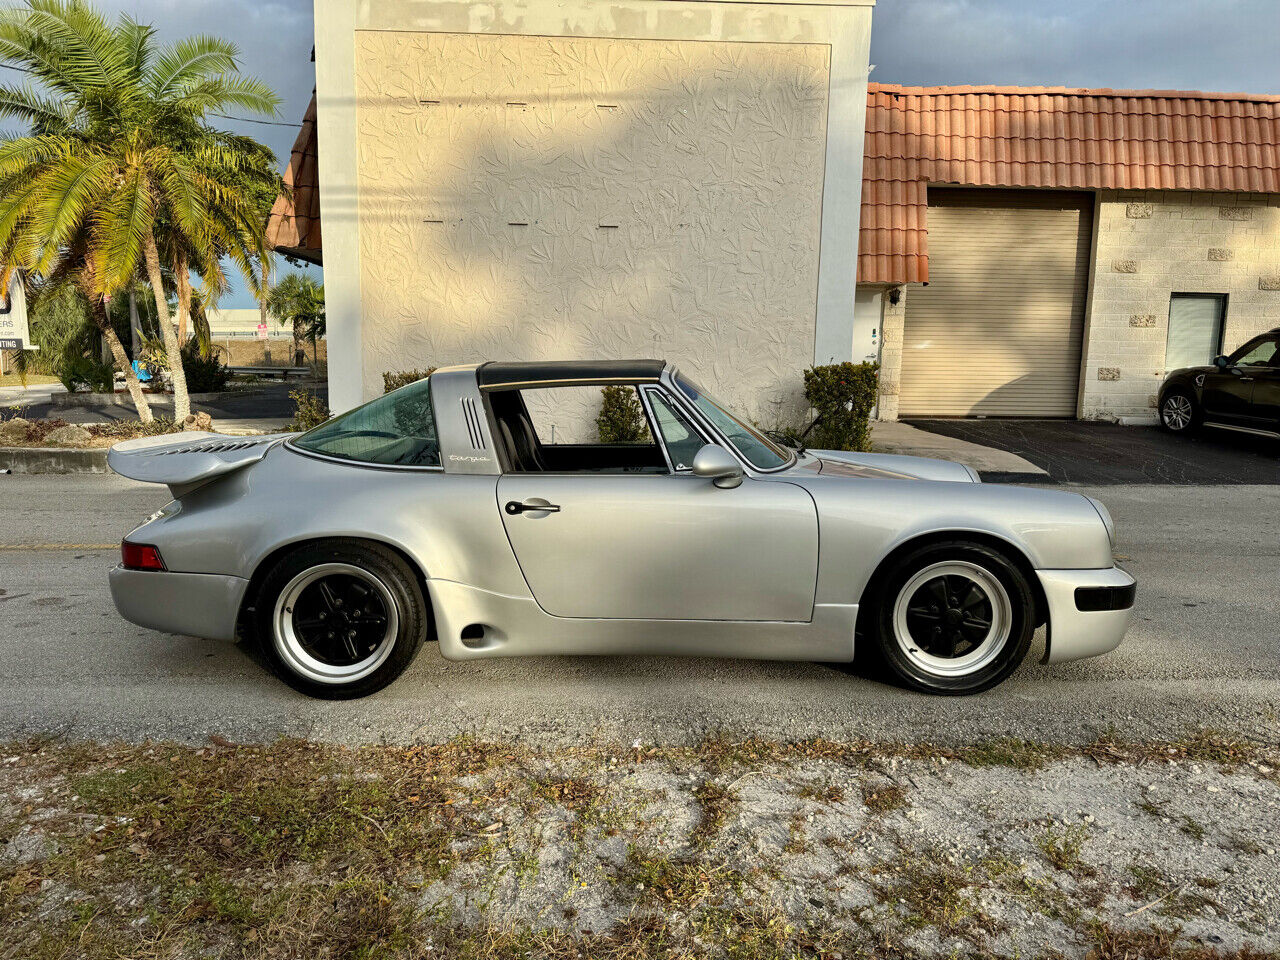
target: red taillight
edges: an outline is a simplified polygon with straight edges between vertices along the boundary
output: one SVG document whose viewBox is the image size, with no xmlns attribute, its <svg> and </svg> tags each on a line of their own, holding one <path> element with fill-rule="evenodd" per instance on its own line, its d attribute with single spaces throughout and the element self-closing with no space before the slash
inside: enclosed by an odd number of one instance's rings
<svg viewBox="0 0 1280 960">
<path fill-rule="evenodd" d="M 165 567 L 157 548 L 151 545 L 137 544 L 124 540 L 121 545 L 122 559 L 123 566 L 129 569 L 159 571 L 164 571 Z"/>
</svg>

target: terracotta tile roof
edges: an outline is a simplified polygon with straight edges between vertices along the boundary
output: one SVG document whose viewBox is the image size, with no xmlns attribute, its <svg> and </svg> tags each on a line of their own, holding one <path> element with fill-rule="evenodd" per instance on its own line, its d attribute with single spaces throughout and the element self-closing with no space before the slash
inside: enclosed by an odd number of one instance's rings
<svg viewBox="0 0 1280 960">
<path fill-rule="evenodd" d="M 1280 96 L 1145 90 L 1075 89 L 1056 87 L 909 87 L 869 84 L 858 272 L 860 283 L 924 282 L 928 279 L 926 186 L 929 182 L 988 186 L 1144 190 L 1185 190 L 1280 193 Z"/>
<path fill-rule="evenodd" d="M 300 129 L 292 149 L 289 164 L 283 176 L 286 191 L 278 197 L 270 213 L 267 226 L 267 239 L 276 250 L 311 262 L 320 263 L 322 250 L 317 158 L 316 117 L 318 113 L 314 89 Z"/>
</svg>

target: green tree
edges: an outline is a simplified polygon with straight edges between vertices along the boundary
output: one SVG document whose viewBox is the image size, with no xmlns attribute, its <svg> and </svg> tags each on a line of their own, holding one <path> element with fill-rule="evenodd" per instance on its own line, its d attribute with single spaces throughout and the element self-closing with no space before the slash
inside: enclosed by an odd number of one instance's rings
<svg viewBox="0 0 1280 960">
<path fill-rule="evenodd" d="M 140 273 L 149 281 L 174 385 L 175 418 L 190 412 L 179 338 L 172 321 L 163 278 L 167 267 L 176 286 L 178 326 L 186 332 L 192 304 L 191 270 L 214 292 L 225 286 L 224 257 L 244 275 L 251 289 L 259 291 L 266 247 L 259 210 L 241 179 L 253 177 L 254 161 L 244 150 L 246 140 L 213 128 L 206 117 L 236 109 L 273 114 L 279 98 L 259 80 L 240 75 L 233 43 L 200 35 L 157 48 L 153 28 L 122 15 L 113 25 L 81 0 L 29 0 L 26 5 L 0 13 L 0 59 L 29 73 L 37 83 L 0 84 L 0 116 L 29 123 L 30 134 L 0 138 L 0 260 L 42 274 L 62 268 L 74 273 L 104 319 L 101 299 L 127 287 Z M 117 336 L 111 347 L 118 363 L 127 362 Z"/>
<path fill-rule="evenodd" d="M 268 310 L 280 325 L 291 325 L 295 359 L 302 348 L 301 344 L 304 338 L 314 343 L 325 331 L 325 306 L 323 285 L 307 274 L 294 272 L 286 275 L 271 289 L 267 299 Z"/>
</svg>

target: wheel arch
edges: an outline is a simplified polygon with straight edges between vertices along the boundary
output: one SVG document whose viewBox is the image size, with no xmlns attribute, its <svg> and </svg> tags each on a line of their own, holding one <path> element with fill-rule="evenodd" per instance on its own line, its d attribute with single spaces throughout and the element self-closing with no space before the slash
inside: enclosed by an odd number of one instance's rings
<svg viewBox="0 0 1280 960">
<path fill-rule="evenodd" d="M 942 542 L 965 541 L 985 546 L 999 553 L 1017 567 L 1030 584 L 1035 604 L 1035 626 L 1044 625 L 1048 619 L 1048 602 L 1035 568 L 1022 548 L 1007 538 L 986 531 L 958 528 L 934 530 L 912 536 L 895 545 L 880 558 L 859 597 L 859 620 L 863 610 L 872 610 L 875 605 L 872 601 L 886 573 L 902 557 L 923 547 Z"/>
<path fill-rule="evenodd" d="M 305 547 L 328 542 L 338 543 L 371 544 L 390 550 L 401 558 L 415 575 L 426 607 L 431 630 L 430 640 L 436 631 L 436 617 L 427 585 L 426 573 L 420 562 L 402 546 L 392 541 L 375 537 L 342 535 L 313 535 L 281 544 L 260 558 L 255 566 L 244 594 L 238 614 L 239 623 L 243 626 L 249 622 L 248 615 L 254 611 L 262 584 L 268 573 L 283 557 L 294 551 Z"/>
</svg>

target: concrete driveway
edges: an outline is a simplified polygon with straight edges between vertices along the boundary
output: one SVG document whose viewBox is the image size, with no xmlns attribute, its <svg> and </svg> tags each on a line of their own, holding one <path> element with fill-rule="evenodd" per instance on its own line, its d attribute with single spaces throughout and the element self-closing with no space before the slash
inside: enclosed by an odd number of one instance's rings
<svg viewBox="0 0 1280 960">
<path fill-rule="evenodd" d="M 1102 658 L 1047 668 L 1036 663 L 1037 651 L 1003 687 L 977 698 L 939 698 L 910 694 L 835 666 L 700 659 L 559 658 L 448 662 L 429 644 L 401 680 L 371 698 L 341 704 L 305 699 L 271 677 L 245 647 L 142 630 L 118 619 L 104 582 L 121 535 L 167 499 L 165 490 L 109 476 L 0 476 L 6 508 L 0 524 L 0 737 L 48 731 L 103 738 L 173 737 L 201 741 L 211 733 L 258 741 L 287 733 L 334 741 L 432 741 L 467 733 L 571 743 L 598 736 L 677 742 L 716 732 L 798 738 L 814 735 L 957 743 L 1002 735 L 1083 743 L 1111 726 L 1127 736 L 1170 736 L 1192 726 L 1209 726 L 1275 740 L 1275 704 L 1280 702 L 1280 595 L 1274 575 L 1280 563 L 1280 487 L 1143 486 L 1078 488 L 1103 498 L 1119 522 L 1120 552 L 1140 583 L 1136 623 L 1122 648 Z"/>
<path fill-rule="evenodd" d="M 1140 483 L 1165 485 L 1280 484 L 1280 441 L 1207 427 L 1189 436 L 1174 436 L 1155 426 L 1123 426 L 1107 423 L 1067 420 L 912 420 L 911 425 L 928 432 L 1016 454 L 1046 471 L 1051 482 L 1103 485 Z M 995 474 L 983 473 L 985 479 L 1003 479 Z"/>
</svg>

